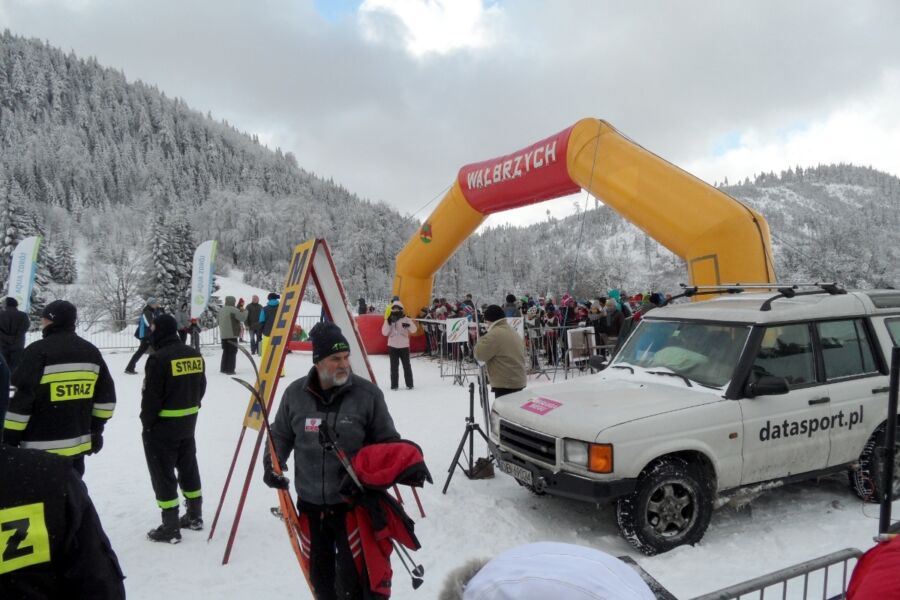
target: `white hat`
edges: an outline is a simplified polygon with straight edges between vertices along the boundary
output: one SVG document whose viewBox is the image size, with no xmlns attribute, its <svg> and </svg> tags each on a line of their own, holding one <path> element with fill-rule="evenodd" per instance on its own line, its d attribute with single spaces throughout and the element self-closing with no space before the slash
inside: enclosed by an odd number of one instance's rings
<svg viewBox="0 0 900 600">
<path fill-rule="evenodd" d="M 484 566 L 465 587 L 463 600 L 655 600 L 655 596 L 648 586 L 634 569 L 615 557 L 595 549 L 565 543 L 541 542 L 516 547 L 497 556 Z"/>
</svg>

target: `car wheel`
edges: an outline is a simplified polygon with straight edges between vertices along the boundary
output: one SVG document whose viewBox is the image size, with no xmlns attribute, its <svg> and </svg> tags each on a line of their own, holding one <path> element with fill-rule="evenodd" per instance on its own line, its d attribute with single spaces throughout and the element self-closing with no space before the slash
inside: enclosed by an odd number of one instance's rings
<svg viewBox="0 0 900 600">
<path fill-rule="evenodd" d="M 647 556 L 665 552 L 680 545 L 697 543 L 703 536 L 709 524 L 713 508 L 713 488 L 712 481 L 701 467 L 676 457 L 666 457 L 652 464 L 640 475 L 635 492 L 617 502 L 617 520 L 620 531 L 624 538 Z"/>
<path fill-rule="evenodd" d="M 886 431 L 883 426 L 877 430 L 868 441 L 859 458 L 859 468 L 850 472 L 850 483 L 855 494 L 861 499 L 867 502 L 879 503 L 883 494 L 882 482 L 884 475 L 884 454 L 881 450 L 885 445 Z M 900 430 L 898 430 L 895 442 L 892 492 L 894 498 L 900 497 Z"/>
</svg>

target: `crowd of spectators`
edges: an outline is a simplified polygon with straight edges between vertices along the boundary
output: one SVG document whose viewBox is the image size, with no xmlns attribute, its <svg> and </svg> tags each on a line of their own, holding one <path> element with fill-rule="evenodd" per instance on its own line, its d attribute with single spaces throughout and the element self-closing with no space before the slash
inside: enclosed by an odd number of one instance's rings
<svg viewBox="0 0 900 600">
<path fill-rule="evenodd" d="M 507 318 L 522 317 L 527 339 L 540 341 L 541 353 L 549 364 L 555 364 L 560 354 L 564 354 L 566 341 L 564 333 L 567 328 L 589 327 L 594 330 L 596 346 L 611 346 L 650 310 L 667 302 L 671 295 L 657 292 L 647 292 L 629 295 L 618 289 L 612 289 L 591 299 L 580 300 L 567 292 L 561 295 L 558 303 L 553 295 L 508 294 L 499 305 Z M 464 298 L 455 302 L 443 297 L 436 297 L 430 306 L 422 308 L 415 317 L 420 320 L 444 320 L 454 318 L 463 318 L 483 324 L 487 302 L 476 306 L 471 294 L 466 294 Z M 433 329 L 425 327 L 426 335 Z"/>
</svg>

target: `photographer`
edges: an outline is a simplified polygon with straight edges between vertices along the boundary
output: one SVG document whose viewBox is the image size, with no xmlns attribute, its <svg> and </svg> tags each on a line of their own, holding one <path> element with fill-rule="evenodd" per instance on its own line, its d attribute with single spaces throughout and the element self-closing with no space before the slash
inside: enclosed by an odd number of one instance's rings
<svg viewBox="0 0 900 600">
<path fill-rule="evenodd" d="M 394 301 L 382 327 L 382 334 L 388 337 L 390 364 L 391 390 L 398 390 L 398 361 L 402 361 L 404 374 L 404 378 L 407 389 L 413 389 L 413 378 L 411 369 L 409 347 L 409 335 L 417 331 L 417 326 L 410 318 L 405 315 L 403 304 L 398 300 Z"/>
</svg>

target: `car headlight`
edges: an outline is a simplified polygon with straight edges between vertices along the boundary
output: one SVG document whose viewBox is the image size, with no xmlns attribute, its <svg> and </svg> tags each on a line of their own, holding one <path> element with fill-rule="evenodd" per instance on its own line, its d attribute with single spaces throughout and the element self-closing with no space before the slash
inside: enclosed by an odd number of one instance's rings
<svg viewBox="0 0 900 600">
<path fill-rule="evenodd" d="M 613 444 L 596 444 L 570 439 L 564 439 L 564 458 L 566 462 L 589 470 L 598 473 L 612 473 L 614 464 L 613 461 Z"/>
<path fill-rule="evenodd" d="M 500 416 L 496 411 L 492 410 L 490 412 L 490 435 L 495 436 L 499 439 L 500 431 L 499 433 L 500 421 Z"/>
</svg>

